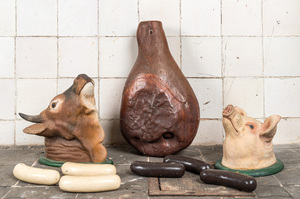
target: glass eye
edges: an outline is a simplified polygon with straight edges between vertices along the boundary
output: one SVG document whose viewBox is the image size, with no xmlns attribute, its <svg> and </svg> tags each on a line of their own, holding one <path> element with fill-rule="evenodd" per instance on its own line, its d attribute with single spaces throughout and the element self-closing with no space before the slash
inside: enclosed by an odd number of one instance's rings
<svg viewBox="0 0 300 199">
<path fill-rule="evenodd" d="M 51 105 L 52 108 L 55 108 L 57 104 L 57 102 L 53 102 Z"/>
<path fill-rule="evenodd" d="M 250 128 L 253 129 L 254 129 L 254 126 L 253 125 L 249 125 Z"/>
</svg>

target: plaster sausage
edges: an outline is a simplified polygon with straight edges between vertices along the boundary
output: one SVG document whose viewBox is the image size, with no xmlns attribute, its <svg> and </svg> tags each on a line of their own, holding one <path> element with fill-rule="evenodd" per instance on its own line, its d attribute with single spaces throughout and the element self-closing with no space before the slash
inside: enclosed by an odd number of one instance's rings
<svg viewBox="0 0 300 199">
<path fill-rule="evenodd" d="M 71 176 L 67 175 L 62 177 L 59 182 L 59 186 L 61 190 L 69 192 L 97 192 L 115 190 L 119 188 L 121 183 L 121 178 L 117 175 L 112 175 L 92 176 Z"/>
<path fill-rule="evenodd" d="M 257 184 L 256 180 L 253 177 L 246 175 L 234 172 L 221 170 L 216 170 L 212 169 L 214 170 L 205 170 L 200 173 L 200 179 L 205 183 L 209 184 L 213 184 L 225 186 L 234 188 L 249 192 L 255 191 Z"/>
<path fill-rule="evenodd" d="M 20 163 L 16 165 L 13 170 L 13 175 L 18 179 L 27 182 L 36 184 L 49 185 L 53 185 L 59 182 L 60 176 L 59 172 L 55 170 L 47 169 L 36 168 L 28 166 L 22 163 Z"/>
<path fill-rule="evenodd" d="M 213 169 L 212 165 L 209 164 L 203 161 L 196 159 L 183 156 L 177 155 L 169 155 L 164 158 L 164 162 L 171 162 L 183 164 L 185 166 L 185 170 L 188 171 L 198 174 L 200 174 L 200 172 L 206 169 Z"/>
<path fill-rule="evenodd" d="M 183 176 L 185 172 L 185 169 L 183 164 L 173 163 L 172 164 L 168 163 L 158 162 L 148 162 L 136 161 L 132 163 L 130 167 L 131 171 L 136 174 L 141 176 L 152 177 L 169 177 L 178 178 Z"/>
<path fill-rule="evenodd" d="M 116 168 L 114 165 L 108 164 L 91 164 L 77 163 L 67 162 L 63 164 L 61 168 L 63 174 L 68 175 L 85 176 L 89 176 L 108 175 L 112 175 L 116 174 Z"/>
</svg>

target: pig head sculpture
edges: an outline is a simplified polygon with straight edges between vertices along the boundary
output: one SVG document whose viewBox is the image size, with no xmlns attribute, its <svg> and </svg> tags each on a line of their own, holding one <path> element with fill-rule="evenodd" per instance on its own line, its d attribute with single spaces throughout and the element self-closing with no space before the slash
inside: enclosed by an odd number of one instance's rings
<svg viewBox="0 0 300 199">
<path fill-rule="evenodd" d="M 94 82 L 91 78 L 84 74 L 80 74 L 74 81 L 72 86 L 63 93 L 57 96 L 52 100 L 47 108 L 38 115 L 34 116 L 31 116 L 20 113 L 20 116 L 25 120 L 36 123 L 22 130 L 26 133 L 45 137 L 45 156 L 50 159 L 60 161 L 87 162 L 92 162 L 96 163 L 105 161 L 107 154 L 105 147 L 101 144 L 104 138 L 104 132 L 99 123 L 97 110 L 95 106 L 94 89 Z"/>
<path fill-rule="evenodd" d="M 269 117 L 262 123 L 252 118 L 247 116 L 246 112 L 242 109 L 238 107 L 233 107 L 232 105 L 228 105 L 223 111 L 223 124 L 225 131 L 225 139 L 223 145 L 223 152 L 222 165 L 229 168 L 234 169 L 244 170 L 259 169 L 267 167 L 272 165 L 276 163 L 275 155 L 273 151 L 273 147 L 272 140 L 275 134 L 277 129 L 277 125 L 281 118 L 281 117 L 277 115 L 273 115 Z"/>
</svg>

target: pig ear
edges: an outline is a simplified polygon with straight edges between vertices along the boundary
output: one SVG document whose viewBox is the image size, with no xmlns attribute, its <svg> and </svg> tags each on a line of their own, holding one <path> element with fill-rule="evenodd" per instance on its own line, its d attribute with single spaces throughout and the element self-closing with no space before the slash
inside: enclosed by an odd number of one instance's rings
<svg viewBox="0 0 300 199">
<path fill-rule="evenodd" d="M 261 139 L 265 141 L 266 142 L 271 142 L 275 134 L 277 129 L 277 125 L 281 118 L 279 115 L 273 115 L 269 117 L 268 117 L 262 125 L 261 127 L 261 131 L 260 135 Z"/>
<path fill-rule="evenodd" d="M 47 127 L 46 126 L 44 123 L 36 123 L 38 124 L 34 124 L 30 126 L 29 126 L 23 130 L 24 133 L 31 134 L 39 135 L 44 131 L 45 131 Z"/>
</svg>

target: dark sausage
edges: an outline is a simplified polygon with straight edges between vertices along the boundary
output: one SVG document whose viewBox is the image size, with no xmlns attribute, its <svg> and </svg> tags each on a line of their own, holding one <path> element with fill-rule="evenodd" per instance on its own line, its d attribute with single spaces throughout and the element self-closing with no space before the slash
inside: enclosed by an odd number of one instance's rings
<svg viewBox="0 0 300 199">
<path fill-rule="evenodd" d="M 184 165 L 176 163 L 173 164 L 160 162 L 150 162 L 136 161 L 131 164 L 130 168 L 133 173 L 141 176 L 152 177 L 165 177 L 178 178 L 183 176 L 185 172 L 185 170 Z"/>
<path fill-rule="evenodd" d="M 209 164 L 203 161 L 196 159 L 183 156 L 175 155 L 169 155 L 164 158 L 164 162 L 171 162 L 183 164 L 185 166 L 185 170 L 188 171 L 198 174 L 202 173 L 200 172 L 207 169 L 213 169 L 212 165 Z"/>
<path fill-rule="evenodd" d="M 234 188 L 245 191 L 250 192 L 254 191 L 256 189 L 257 183 L 255 179 L 253 177 L 246 175 L 234 172 L 229 171 L 219 170 L 211 169 L 213 170 L 205 170 L 200 173 L 200 179 L 205 183 L 209 184 L 213 184 L 225 186 Z"/>
</svg>

